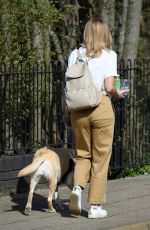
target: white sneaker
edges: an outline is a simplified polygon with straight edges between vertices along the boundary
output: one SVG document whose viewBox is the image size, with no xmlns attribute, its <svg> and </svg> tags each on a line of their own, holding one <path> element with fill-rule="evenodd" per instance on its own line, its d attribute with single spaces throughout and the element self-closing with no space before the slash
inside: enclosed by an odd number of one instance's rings
<svg viewBox="0 0 150 230">
<path fill-rule="evenodd" d="M 103 208 L 101 205 L 91 205 L 91 206 L 88 212 L 88 218 L 103 218 L 107 216 L 107 211 L 104 209 Z"/>
<path fill-rule="evenodd" d="M 75 186 L 72 191 L 70 197 L 70 202 L 69 207 L 70 213 L 76 215 L 80 215 L 81 211 L 81 193 L 82 191 L 80 186 Z"/>
</svg>

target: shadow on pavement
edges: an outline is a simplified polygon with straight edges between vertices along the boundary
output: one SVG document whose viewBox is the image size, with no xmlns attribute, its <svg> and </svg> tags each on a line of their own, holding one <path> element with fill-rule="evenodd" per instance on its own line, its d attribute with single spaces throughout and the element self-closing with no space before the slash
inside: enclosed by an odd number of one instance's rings
<svg viewBox="0 0 150 230">
<path fill-rule="evenodd" d="M 5 212 L 12 211 L 17 211 L 23 214 L 24 214 L 24 209 L 26 204 L 28 193 L 20 194 L 10 193 L 11 201 L 12 203 L 13 201 L 14 205 L 12 205 L 10 210 L 5 210 Z M 32 210 L 40 211 L 42 212 L 46 212 L 47 206 L 47 199 L 45 197 L 40 195 L 36 193 L 34 193 L 32 206 Z"/>
<path fill-rule="evenodd" d="M 18 194 L 12 192 L 11 194 L 10 192 L 11 202 L 15 203 L 13 204 L 15 205 L 11 205 L 10 209 L 4 211 L 4 212 L 8 212 L 17 211 L 24 215 L 24 211 L 25 207 L 27 201 L 28 193 Z M 45 197 L 35 192 L 33 196 L 32 209 L 33 211 L 44 212 L 48 212 L 47 197 Z M 78 216 L 71 215 L 69 212 L 69 199 L 60 199 L 63 210 L 59 208 L 55 205 L 55 202 L 53 202 L 53 205 L 56 210 L 56 213 L 59 213 L 62 217 L 69 218 L 77 218 Z M 86 217 L 87 217 L 87 212 L 83 210 L 82 209 L 81 216 Z M 29 215 L 32 215 L 32 211 L 31 214 Z"/>
</svg>

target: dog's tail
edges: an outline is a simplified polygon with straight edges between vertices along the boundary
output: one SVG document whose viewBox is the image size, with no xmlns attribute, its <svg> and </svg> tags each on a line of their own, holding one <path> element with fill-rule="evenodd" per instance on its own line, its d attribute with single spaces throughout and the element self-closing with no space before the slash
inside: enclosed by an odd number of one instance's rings
<svg viewBox="0 0 150 230">
<path fill-rule="evenodd" d="M 46 159 L 41 158 L 41 160 L 39 157 L 38 159 L 34 159 L 33 162 L 24 168 L 18 173 L 18 177 L 20 178 L 21 177 L 27 176 L 35 172 L 38 168 L 44 161 Z"/>
</svg>

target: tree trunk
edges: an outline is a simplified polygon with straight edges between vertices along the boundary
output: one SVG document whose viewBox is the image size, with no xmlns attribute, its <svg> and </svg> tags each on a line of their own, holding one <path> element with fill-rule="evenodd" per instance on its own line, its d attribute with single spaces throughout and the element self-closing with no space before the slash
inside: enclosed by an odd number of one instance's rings
<svg viewBox="0 0 150 230">
<path fill-rule="evenodd" d="M 35 68 L 33 68 L 33 91 L 33 106 L 34 108 L 32 120 L 30 128 L 30 133 L 33 147 L 41 146 L 42 128 L 42 115 L 41 96 L 41 80 L 39 72 L 39 67 L 37 64 Z M 33 31 L 33 38 L 32 43 L 33 41 L 33 47 L 37 50 L 39 59 L 39 63 L 43 61 L 44 61 L 43 48 L 43 44 L 42 31 L 39 26 L 35 23 L 34 22 Z"/>
<path fill-rule="evenodd" d="M 108 25 L 112 35 L 113 38 L 114 36 L 114 29 L 115 13 L 115 0 L 103 0 L 101 7 L 100 5 L 101 9 L 101 15 L 103 19 Z"/>
<path fill-rule="evenodd" d="M 129 57 L 132 60 L 136 59 L 138 46 L 139 37 L 140 25 L 140 21 L 142 5 L 142 0 L 129 0 L 128 8 L 127 19 L 126 29 L 124 46 L 123 51 L 123 57 L 126 61 Z"/>
<path fill-rule="evenodd" d="M 137 56 L 138 44 L 139 39 L 140 23 L 141 12 L 142 4 L 142 0 L 129 0 L 128 3 L 128 8 L 126 26 L 125 38 L 124 42 L 123 53 L 122 57 L 125 61 L 125 62 L 129 64 L 127 67 L 128 69 L 128 75 L 130 82 L 130 98 L 129 96 L 130 112 L 129 116 L 130 122 L 130 130 L 129 128 L 130 143 L 132 144 L 130 153 L 129 154 L 129 161 L 131 161 L 132 162 L 135 156 L 137 149 L 135 136 L 133 134 L 135 130 L 135 116 L 136 118 L 138 113 L 137 108 L 135 112 L 135 101 L 137 101 L 137 93 L 135 89 L 136 83 L 135 85 L 136 79 L 136 77 L 134 69 L 135 69 L 134 61 Z M 138 131 L 136 137 L 138 138 Z M 130 63 L 132 64 L 130 66 L 129 62 Z M 128 62 L 126 61 L 130 59 Z"/>
<path fill-rule="evenodd" d="M 33 26 L 33 39 L 32 41 L 34 49 L 36 50 L 38 54 L 38 58 L 39 62 L 40 62 L 44 61 L 44 57 L 43 52 L 44 54 L 43 47 L 43 41 L 42 30 L 38 24 L 36 23 L 34 23 Z"/>
<path fill-rule="evenodd" d="M 118 52 L 118 55 L 120 59 L 122 58 L 123 50 L 124 43 L 125 37 L 126 23 L 127 17 L 128 1 L 129 0 L 123 0 L 122 4 L 122 8 L 121 15 L 119 17 L 119 31 L 118 44 L 117 48 Z"/>
<path fill-rule="evenodd" d="M 52 29 L 50 25 L 49 26 L 49 36 L 51 37 L 54 44 L 58 59 L 58 61 L 60 61 L 62 68 L 63 70 L 65 62 L 64 59 L 62 52 L 61 45 L 57 35 Z"/>
<path fill-rule="evenodd" d="M 1 22 L 3 25 L 4 35 L 3 33 L 4 38 L 3 39 L 5 40 L 4 47 L 5 45 L 4 49 L 6 53 L 5 58 L 6 63 L 7 63 L 12 60 L 11 57 L 12 59 L 11 50 L 11 46 L 12 38 L 11 33 L 12 31 L 10 27 L 11 20 L 13 20 L 10 15 L 8 9 L 10 8 L 9 3 L 7 0 L 6 2 L 1 5 L 1 9 L 2 8 L 4 13 L 3 14 L 1 17 Z"/>
<path fill-rule="evenodd" d="M 51 58 L 50 57 L 50 40 L 48 28 L 46 27 L 47 28 L 43 28 L 42 35 L 43 33 L 43 47 L 44 45 L 43 49 L 44 47 L 43 51 L 44 49 L 44 55 L 43 53 L 45 64 L 46 62 L 46 66 L 48 66 L 50 62 Z"/>
</svg>

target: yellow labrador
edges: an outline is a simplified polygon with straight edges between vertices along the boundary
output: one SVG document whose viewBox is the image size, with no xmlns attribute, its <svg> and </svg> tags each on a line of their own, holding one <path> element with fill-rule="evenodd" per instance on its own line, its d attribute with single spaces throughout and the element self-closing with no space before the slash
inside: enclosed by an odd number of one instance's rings
<svg viewBox="0 0 150 230">
<path fill-rule="evenodd" d="M 46 178 L 49 184 L 49 185 L 48 208 L 50 212 L 56 212 L 56 211 L 53 207 L 52 203 L 53 195 L 55 200 L 56 205 L 60 208 L 62 208 L 59 198 L 57 184 L 62 180 L 71 190 L 73 187 L 73 155 L 72 151 L 68 152 L 64 150 L 64 152 L 60 151 L 55 151 L 45 147 L 40 149 L 34 154 L 34 157 L 32 163 L 28 165 L 28 166 L 24 168 L 18 173 L 18 177 L 22 177 L 30 175 L 31 177 L 30 184 L 30 188 L 29 192 L 26 206 L 24 212 L 24 214 L 28 215 L 31 214 L 33 193 L 36 186 L 41 177 L 42 177 Z"/>
</svg>

